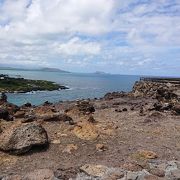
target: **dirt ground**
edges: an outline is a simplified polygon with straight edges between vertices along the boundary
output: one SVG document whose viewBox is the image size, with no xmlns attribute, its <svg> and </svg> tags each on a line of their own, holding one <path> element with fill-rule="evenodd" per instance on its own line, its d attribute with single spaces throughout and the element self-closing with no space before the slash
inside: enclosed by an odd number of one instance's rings
<svg viewBox="0 0 180 180">
<path fill-rule="evenodd" d="M 88 120 L 90 115 L 85 115 L 79 114 L 75 111 L 69 111 L 67 114 L 78 124 L 74 125 L 70 125 L 68 122 L 54 121 L 50 122 L 38 121 L 45 129 L 48 135 L 50 144 L 46 149 L 34 149 L 27 154 L 17 156 L 8 154 L 0 151 L 0 174 L 23 174 L 37 169 L 46 168 L 54 170 L 61 168 L 79 167 L 85 164 L 98 164 L 115 167 L 119 167 L 128 162 L 142 161 L 142 157 L 137 153 L 142 150 L 155 152 L 158 160 L 180 160 L 180 116 L 175 115 L 168 111 L 166 112 L 147 111 L 145 107 L 151 105 L 155 100 L 144 98 L 137 98 L 123 97 L 110 100 L 93 100 L 89 101 L 94 105 L 96 111 L 92 115 L 96 121 L 90 124 Z M 65 102 L 54 105 L 57 111 L 64 111 L 68 106 L 73 106 L 75 102 Z M 141 112 L 141 106 L 143 103 L 145 110 Z"/>
</svg>

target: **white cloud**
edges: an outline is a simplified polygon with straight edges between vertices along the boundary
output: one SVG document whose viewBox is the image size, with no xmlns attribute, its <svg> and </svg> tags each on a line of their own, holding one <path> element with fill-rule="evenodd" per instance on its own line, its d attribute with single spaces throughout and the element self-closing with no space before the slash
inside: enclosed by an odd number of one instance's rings
<svg viewBox="0 0 180 180">
<path fill-rule="evenodd" d="M 101 49 L 100 44 L 92 42 L 89 42 L 83 41 L 76 37 L 73 38 L 66 43 L 61 44 L 56 47 L 57 48 L 57 52 L 61 54 L 70 55 L 96 55 L 100 53 Z"/>
<path fill-rule="evenodd" d="M 52 0 L 54 1 L 46 0 L 33 0 L 31 5 L 27 9 L 26 6 L 29 0 L 18 0 L 16 1 L 12 0 L 8 0 L 3 6 L 1 11 L 0 16 L 4 16 L 7 20 L 11 22 L 8 27 L 7 34 L 12 34 L 12 38 L 16 35 L 36 35 L 46 33 L 72 33 L 77 32 L 81 33 L 96 34 L 103 33 L 109 31 L 109 26 L 111 21 L 111 17 L 114 12 L 114 0 L 97 0 L 99 1 L 91 0 Z"/>
<path fill-rule="evenodd" d="M 16 0 L 5 0 L 0 6 L 0 62 L 13 62 L 28 64 L 47 64 L 51 65 L 64 64 L 73 64 L 90 65 L 107 66 L 107 70 L 109 64 L 113 64 L 118 68 L 134 66 L 138 68 L 141 67 L 152 66 L 165 62 L 166 64 L 170 63 L 165 58 L 165 54 L 175 52 L 171 57 L 175 63 L 180 55 L 176 49 L 180 49 L 180 2 L 177 0 L 172 1 L 168 0 L 153 0 L 149 1 L 131 0 L 52 0 Z"/>
</svg>

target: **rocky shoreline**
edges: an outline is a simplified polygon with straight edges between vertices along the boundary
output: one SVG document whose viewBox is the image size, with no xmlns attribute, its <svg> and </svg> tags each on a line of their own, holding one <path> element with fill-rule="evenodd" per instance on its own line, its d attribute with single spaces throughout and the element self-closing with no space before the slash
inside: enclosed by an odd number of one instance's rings
<svg viewBox="0 0 180 180">
<path fill-rule="evenodd" d="M 114 180 L 118 179 L 125 180 L 159 180 L 164 179 L 171 180 L 176 180 L 180 179 L 180 83 L 158 82 L 142 80 L 135 83 L 132 91 L 128 93 L 122 92 L 115 92 L 106 94 L 103 98 L 90 100 L 68 101 L 54 104 L 47 102 L 40 106 L 34 106 L 28 103 L 20 107 L 8 102 L 5 94 L 0 101 L 0 179 L 5 180 L 41 180 L 45 179 L 52 180 L 66 180 L 70 179 L 79 180 Z"/>
</svg>

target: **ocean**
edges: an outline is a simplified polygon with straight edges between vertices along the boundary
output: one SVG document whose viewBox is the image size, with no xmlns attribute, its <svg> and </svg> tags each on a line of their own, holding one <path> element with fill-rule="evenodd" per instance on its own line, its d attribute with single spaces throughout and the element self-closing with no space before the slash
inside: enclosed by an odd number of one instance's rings
<svg viewBox="0 0 180 180">
<path fill-rule="evenodd" d="M 6 74 L 11 76 L 15 76 L 19 77 L 20 76 L 26 78 L 40 80 L 47 80 L 55 82 L 66 86 L 70 88 L 66 90 L 54 91 L 41 91 L 25 93 L 7 93 L 9 103 L 10 102 L 19 105 L 25 104 L 25 103 L 29 102 L 34 105 L 39 105 L 47 101 L 52 102 L 56 102 L 68 100 L 72 100 L 92 98 L 99 98 L 104 96 L 107 92 L 120 91 L 124 91 L 126 92 L 131 91 L 135 81 L 139 80 L 140 76 L 126 75 L 120 75 L 102 74 L 68 73 L 53 72 L 35 71 L 30 71 L 8 70 L 0 70 L 0 74 Z"/>
</svg>

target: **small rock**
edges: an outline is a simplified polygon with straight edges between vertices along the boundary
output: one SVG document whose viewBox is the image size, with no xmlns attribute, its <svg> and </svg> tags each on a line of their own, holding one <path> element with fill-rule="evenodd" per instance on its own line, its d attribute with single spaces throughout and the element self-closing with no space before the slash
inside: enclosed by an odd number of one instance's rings
<svg viewBox="0 0 180 180">
<path fill-rule="evenodd" d="M 127 111 L 127 108 L 123 108 L 122 111 L 125 111 L 123 112 Z"/>
<path fill-rule="evenodd" d="M 149 171 L 149 172 L 154 175 L 160 177 L 164 177 L 165 175 L 165 171 L 157 168 L 154 168 Z"/>
<path fill-rule="evenodd" d="M 122 110 L 120 109 L 115 109 L 115 112 L 122 112 Z"/>
<path fill-rule="evenodd" d="M 79 103 L 76 105 L 78 107 L 79 111 L 85 114 L 89 113 L 90 114 L 94 112 L 95 112 L 95 110 L 94 106 L 89 103 L 90 102 L 86 100 L 84 101 L 77 102 Z"/>
<path fill-rule="evenodd" d="M 104 180 L 115 180 L 120 179 L 124 177 L 124 171 L 118 168 L 109 168 L 108 170 L 102 178 Z"/>
<path fill-rule="evenodd" d="M 23 179 L 32 180 L 51 180 L 55 178 L 54 173 L 52 170 L 48 169 L 40 169 L 36 170 L 32 172 L 26 174 L 23 178 Z"/>
<path fill-rule="evenodd" d="M 142 150 L 141 149 L 138 153 L 139 155 L 146 159 L 154 159 L 158 157 L 156 153 L 152 151 Z"/>
<path fill-rule="evenodd" d="M 140 116 L 144 116 L 145 114 L 144 115 L 144 110 L 142 106 L 140 108 L 139 114 Z"/>
<path fill-rule="evenodd" d="M 56 178 L 58 178 L 58 180 L 70 180 L 72 177 L 73 179 L 74 180 L 76 176 L 78 176 L 77 174 L 79 173 L 79 169 L 77 168 L 71 167 L 69 168 L 58 168 L 54 173 Z M 76 180 L 78 180 L 77 177 Z M 83 178 L 82 180 L 84 180 Z"/>
<path fill-rule="evenodd" d="M 82 171 L 91 176 L 97 177 L 101 177 L 105 175 L 108 170 L 108 167 L 101 165 L 100 165 L 87 164 L 83 166 L 79 169 Z"/>
<path fill-rule="evenodd" d="M 78 148 L 78 146 L 74 144 L 68 144 L 64 150 L 62 151 L 70 154 L 72 153 L 72 152 L 77 150 Z"/>
<path fill-rule="evenodd" d="M 23 118 L 25 116 L 25 112 L 23 111 L 17 111 L 14 115 L 15 118 Z"/>
<path fill-rule="evenodd" d="M 162 109 L 162 104 L 158 103 L 155 103 L 154 106 L 154 110 L 159 111 Z"/>
<path fill-rule="evenodd" d="M 96 150 L 102 152 L 102 151 L 106 151 L 107 149 L 107 147 L 103 144 L 96 144 Z"/>
<path fill-rule="evenodd" d="M 8 110 L 0 108 L 0 119 L 9 120 L 9 114 Z"/>
<path fill-rule="evenodd" d="M 25 104 L 21 106 L 23 107 L 31 107 L 33 105 L 30 103 L 25 103 Z"/>
<path fill-rule="evenodd" d="M 60 144 L 62 142 L 58 139 L 54 140 L 52 140 L 51 143 L 54 144 Z"/>
<path fill-rule="evenodd" d="M 124 180 L 137 180 L 139 175 L 139 173 L 137 172 L 133 172 L 129 171 L 129 173 L 128 171 Z"/>
<path fill-rule="evenodd" d="M 89 122 L 93 123 L 97 122 L 96 121 L 92 115 L 90 115 L 90 117 L 88 119 Z"/>
<path fill-rule="evenodd" d="M 176 169 L 176 170 L 171 171 L 171 176 L 173 180 L 180 180 L 180 169 Z"/>
<path fill-rule="evenodd" d="M 37 119 L 36 115 L 32 114 L 28 114 L 24 116 L 24 120 L 23 118 L 21 122 L 24 123 L 32 122 L 36 120 Z"/>
<path fill-rule="evenodd" d="M 43 105 L 44 106 L 48 106 L 54 104 L 48 101 L 45 101 Z"/>
<path fill-rule="evenodd" d="M 162 180 L 160 179 L 164 180 L 163 179 L 158 177 L 159 176 L 151 175 L 146 175 L 145 177 L 144 175 L 144 180 Z"/>
<path fill-rule="evenodd" d="M 126 163 L 121 167 L 124 169 L 130 171 L 141 171 L 143 168 L 139 165 L 136 163 L 132 163 L 128 162 L 130 163 Z"/>
<path fill-rule="evenodd" d="M 131 111 L 135 111 L 133 110 L 136 108 L 132 107 L 130 109 Z"/>
<path fill-rule="evenodd" d="M 0 102 L 6 103 L 4 102 L 7 102 L 7 95 L 3 92 L 1 93 Z"/>
<path fill-rule="evenodd" d="M 177 115 L 180 115 L 180 104 L 178 105 L 174 105 L 173 109 Z"/>
</svg>

